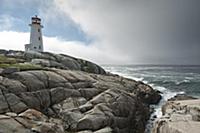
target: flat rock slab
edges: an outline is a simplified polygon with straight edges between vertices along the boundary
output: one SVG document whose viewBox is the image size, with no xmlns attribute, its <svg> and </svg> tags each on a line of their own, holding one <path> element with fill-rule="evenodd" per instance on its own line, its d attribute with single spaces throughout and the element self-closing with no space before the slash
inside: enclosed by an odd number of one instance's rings
<svg viewBox="0 0 200 133">
<path fill-rule="evenodd" d="M 153 129 L 153 133 L 199 133 L 200 131 L 200 99 L 195 99 L 193 100 L 187 100 L 173 101 L 169 101 L 164 105 L 162 110 L 164 115 L 160 118 L 159 118 L 155 124 Z"/>
</svg>

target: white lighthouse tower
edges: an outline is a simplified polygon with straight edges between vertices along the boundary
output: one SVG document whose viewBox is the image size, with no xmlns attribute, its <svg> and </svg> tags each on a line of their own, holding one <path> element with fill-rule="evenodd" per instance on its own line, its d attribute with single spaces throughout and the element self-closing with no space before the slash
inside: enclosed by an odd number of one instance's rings
<svg viewBox="0 0 200 133">
<path fill-rule="evenodd" d="M 41 24 L 41 19 L 37 17 L 37 14 L 36 16 L 31 18 L 32 21 L 31 24 L 28 25 L 31 27 L 30 40 L 30 44 L 26 44 L 25 46 L 25 50 L 26 52 L 30 51 L 43 52 L 43 45 L 42 34 L 42 30 L 40 30 L 44 27 Z"/>
</svg>

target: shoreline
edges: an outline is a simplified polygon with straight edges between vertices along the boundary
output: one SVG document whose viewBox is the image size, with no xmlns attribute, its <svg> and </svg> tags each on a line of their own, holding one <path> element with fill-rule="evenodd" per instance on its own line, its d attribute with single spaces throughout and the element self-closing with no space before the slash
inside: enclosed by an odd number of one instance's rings
<svg viewBox="0 0 200 133">
<path fill-rule="evenodd" d="M 181 94 L 185 94 L 186 93 L 182 91 L 176 92 L 171 91 L 166 88 L 150 83 L 147 82 L 149 81 L 144 81 L 144 78 L 145 77 L 138 78 L 131 76 L 130 71 L 129 73 L 125 71 L 127 73 L 123 73 L 119 71 L 121 69 L 116 69 L 116 71 L 111 71 L 113 69 L 109 69 L 103 68 L 110 71 L 109 72 L 112 72 L 116 74 L 121 75 L 125 77 L 133 79 L 137 81 L 141 81 L 141 79 L 144 83 L 149 85 L 153 88 L 160 91 L 162 96 L 162 98 L 158 105 L 153 105 L 154 111 L 151 115 L 146 126 L 146 130 L 145 133 L 151 133 L 151 131 L 154 127 L 154 125 L 158 119 L 162 118 L 163 117 L 162 112 L 162 108 L 168 101 L 170 99 L 176 96 L 177 95 Z M 177 82 L 177 86 L 179 84 L 181 84 Z M 197 96 L 192 96 L 195 97 L 200 98 Z M 128 68 L 131 70 L 132 70 L 132 68 Z M 110 68 L 109 65 L 108 68 Z M 139 67 L 138 69 L 140 69 Z"/>
</svg>

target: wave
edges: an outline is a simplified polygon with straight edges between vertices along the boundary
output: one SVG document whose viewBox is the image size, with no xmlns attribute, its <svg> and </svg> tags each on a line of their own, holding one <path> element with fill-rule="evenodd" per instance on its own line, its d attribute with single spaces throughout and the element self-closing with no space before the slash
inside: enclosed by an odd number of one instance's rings
<svg viewBox="0 0 200 133">
<path fill-rule="evenodd" d="M 185 79 L 181 81 L 175 81 L 176 86 L 177 85 L 180 85 L 185 83 L 189 83 L 193 81 L 186 79 Z"/>
<path fill-rule="evenodd" d="M 152 87 L 157 90 L 158 90 L 163 93 L 164 92 L 168 90 L 164 87 L 160 86 L 154 86 L 156 87 Z"/>
</svg>

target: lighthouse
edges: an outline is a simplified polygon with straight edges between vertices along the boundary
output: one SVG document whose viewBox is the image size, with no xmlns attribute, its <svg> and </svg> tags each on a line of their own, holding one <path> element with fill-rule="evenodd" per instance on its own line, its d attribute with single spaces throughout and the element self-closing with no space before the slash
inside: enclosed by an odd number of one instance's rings
<svg viewBox="0 0 200 133">
<path fill-rule="evenodd" d="M 28 25 L 31 27 L 30 38 L 30 43 L 25 45 L 25 50 L 26 52 L 30 51 L 43 52 L 43 43 L 42 34 L 42 30 L 40 30 L 44 27 L 41 24 L 41 20 L 37 15 L 31 18 L 31 24 Z"/>
</svg>

